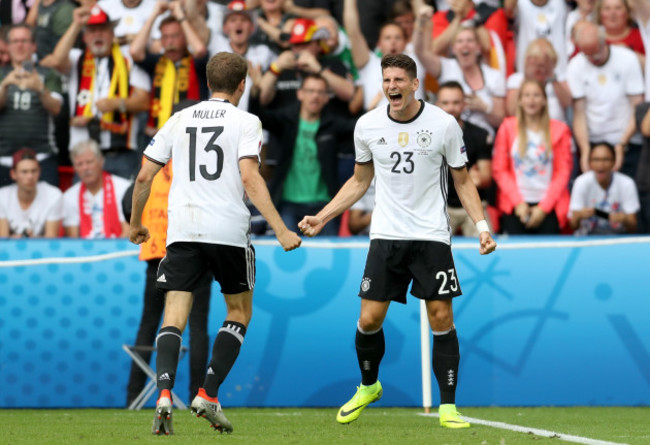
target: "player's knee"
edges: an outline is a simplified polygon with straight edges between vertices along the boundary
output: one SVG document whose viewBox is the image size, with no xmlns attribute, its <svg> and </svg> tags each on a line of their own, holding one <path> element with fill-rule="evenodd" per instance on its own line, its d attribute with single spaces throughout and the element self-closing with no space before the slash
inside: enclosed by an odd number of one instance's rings
<svg viewBox="0 0 650 445">
<path fill-rule="evenodd" d="M 370 314 L 362 314 L 358 321 L 358 327 L 364 332 L 373 332 L 379 330 L 382 326 L 383 319 L 378 319 Z"/>
<path fill-rule="evenodd" d="M 241 304 L 237 305 L 228 305 L 227 312 L 227 319 L 232 321 L 236 321 L 245 325 L 248 326 L 252 317 L 252 305 Z"/>
<path fill-rule="evenodd" d="M 437 304 L 430 306 L 428 312 L 428 316 L 431 326 L 434 331 L 445 331 L 451 329 L 453 326 L 453 313 L 452 309 L 451 304 Z"/>
</svg>

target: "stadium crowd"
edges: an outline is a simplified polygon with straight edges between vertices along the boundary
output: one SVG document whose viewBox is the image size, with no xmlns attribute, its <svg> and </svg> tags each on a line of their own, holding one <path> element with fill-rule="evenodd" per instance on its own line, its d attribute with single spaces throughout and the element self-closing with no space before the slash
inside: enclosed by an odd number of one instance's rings
<svg viewBox="0 0 650 445">
<path fill-rule="evenodd" d="M 250 62 L 246 91 L 238 106 L 259 116 L 265 128 L 262 173 L 285 224 L 294 228 L 300 219 L 329 201 L 354 169 L 353 129 L 357 118 L 370 109 L 387 106 L 379 66 L 382 55 L 404 53 L 416 59 L 421 86 L 417 98 L 436 104 L 456 118 L 464 132 L 469 173 L 480 192 L 494 231 L 511 234 L 601 234 L 650 233 L 650 62 L 645 49 L 650 43 L 650 2 L 646 0 L 237 0 L 28 0 L 0 2 L 0 237 L 125 237 L 128 232 L 128 205 L 121 204 L 141 163 L 143 149 L 179 105 L 209 98 L 204 68 L 212 55 L 224 51 L 238 53 Z M 363 198 L 362 205 L 345 213 L 329 235 L 363 233 L 370 221 L 372 195 Z M 453 191 L 452 233 L 474 236 Z M 416 134 L 400 133 L 398 140 L 414 138 L 426 146 L 427 128 Z M 255 234 L 269 233 L 263 220 L 254 214 L 252 227 Z M 166 206 L 147 209 L 143 218 L 155 221 Z M 214 141 L 203 149 L 218 152 L 218 135 Z M 164 234 L 153 241 L 164 244 Z"/>
</svg>

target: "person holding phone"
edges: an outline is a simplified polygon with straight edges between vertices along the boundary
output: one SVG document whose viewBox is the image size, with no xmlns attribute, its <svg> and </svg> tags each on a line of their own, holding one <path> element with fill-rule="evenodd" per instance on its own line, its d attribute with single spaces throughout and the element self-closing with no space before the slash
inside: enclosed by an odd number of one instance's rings
<svg viewBox="0 0 650 445">
<path fill-rule="evenodd" d="M 637 218 L 636 214 L 640 208 L 640 203 L 636 186 L 633 179 L 623 174 L 613 170 L 615 159 L 615 150 L 613 146 L 605 142 L 598 142 L 592 145 L 589 156 L 589 171 L 576 178 L 571 195 L 569 211 L 570 225 L 578 235 L 634 233 L 637 228 Z"/>
<path fill-rule="evenodd" d="M 60 77 L 51 69 L 39 66 L 33 63 L 36 45 L 31 28 L 23 23 L 11 27 L 7 34 L 8 49 L 11 62 L 9 66 L 0 68 L 0 186 L 12 184 L 10 173 L 12 165 L 12 156 L 20 147 L 31 147 L 37 154 L 37 159 L 41 168 L 41 180 L 58 187 L 58 170 L 57 149 L 55 145 L 53 119 L 61 110 L 62 98 L 62 87 Z"/>
</svg>

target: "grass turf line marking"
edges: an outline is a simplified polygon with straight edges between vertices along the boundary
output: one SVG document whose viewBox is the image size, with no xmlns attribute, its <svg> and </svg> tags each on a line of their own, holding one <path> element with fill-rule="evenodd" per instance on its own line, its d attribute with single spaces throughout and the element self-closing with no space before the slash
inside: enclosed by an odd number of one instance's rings
<svg viewBox="0 0 650 445">
<path fill-rule="evenodd" d="M 462 418 L 473 424 L 477 424 L 524 433 L 531 433 L 540 436 L 558 439 L 560 440 L 588 445 L 627 445 L 622 443 L 605 441 L 578 436 L 570 435 L 547 430 L 540 429 L 509 424 L 501 422 L 491 421 L 468 417 L 463 415 Z M 439 417 L 438 413 L 418 413 L 418 415 L 429 417 Z"/>
</svg>

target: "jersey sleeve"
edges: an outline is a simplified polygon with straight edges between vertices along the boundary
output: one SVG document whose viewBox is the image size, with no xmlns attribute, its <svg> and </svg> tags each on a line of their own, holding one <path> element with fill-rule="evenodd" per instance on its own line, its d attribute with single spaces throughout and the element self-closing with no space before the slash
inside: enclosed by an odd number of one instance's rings
<svg viewBox="0 0 650 445">
<path fill-rule="evenodd" d="M 260 162 L 259 155 L 262 143 L 262 125 L 260 119 L 253 115 L 249 115 L 242 124 L 241 133 L 239 140 L 238 153 L 238 159 L 247 158 L 257 158 L 258 162 Z"/>
<path fill-rule="evenodd" d="M 171 117 L 155 135 L 151 140 L 148 146 L 144 151 L 144 156 L 150 160 L 159 164 L 164 165 L 168 163 L 172 156 L 173 138 L 177 131 L 173 131 L 178 127 L 179 120 L 182 113 L 176 113 Z"/>
<path fill-rule="evenodd" d="M 362 127 L 360 124 L 363 120 L 357 121 L 354 131 L 355 160 L 355 162 L 360 164 L 364 164 L 368 163 L 372 161 L 372 154 L 368 145 L 363 136 Z"/>
<path fill-rule="evenodd" d="M 459 168 L 465 166 L 468 160 L 467 155 L 467 151 L 462 136 L 462 131 L 455 119 L 450 118 L 445 133 L 444 142 L 445 146 L 443 147 L 445 156 L 450 167 Z"/>
</svg>

